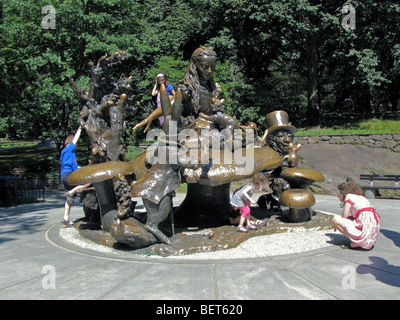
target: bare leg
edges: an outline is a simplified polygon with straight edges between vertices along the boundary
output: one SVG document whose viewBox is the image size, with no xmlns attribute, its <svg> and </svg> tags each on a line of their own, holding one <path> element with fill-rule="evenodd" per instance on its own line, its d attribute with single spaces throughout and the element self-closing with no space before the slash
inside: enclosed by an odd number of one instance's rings
<svg viewBox="0 0 400 320">
<path fill-rule="evenodd" d="M 65 207 L 63 219 L 66 221 L 69 221 L 71 206 L 72 204 L 70 199 L 68 197 L 65 203 Z"/>
<path fill-rule="evenodd" d="M 332 221 L 333 224 L 336 230 L 337 230 L 342 234 L 351 240 L 350 236 L 343 226 L 340 223 L 340 219 L 343 219 L 335 216 Z M 359 246 L 357 244 L 351 241 L 350 243 L 350 247 L 354 248 Z"/>
<path fill-rule="evenodd" d="M 239 228 L 243 227 L 245 220 L 245 218 L 241 216 L 240 217 L 238 228 L 239 226 Z"/>
<path fill-rule="evenodd" d="M 339 224 L 336 224 L 334 221 L 333 225 L 334 224 L 336 230 L 340 231 L 339 232 L 347 237 L 349 237 L 349 236 L 346 230 Z"/>
<path fill-rule="evenodd" d="M 342 226 L 340 223 L 340 220 L 343 218 L 335 216 L 332 220 L 332 223 L 335 229 L 336 230 L 337 230 L 341 233 L 347 237 L 348 237 L 348 235 L 346 231 Z"/>
<path fill-rule="evenodd" d="M 154 119 L 159 117 L 163 115 L 162 110 L 161 106 L 160 108 L 156 108 L 151 114 L 135 126 L 132 131 L 132 134 L 135 134 L 136 130 L 145 125 L 147 125 L 144 131 L 145 133 L 149 128 L 151 123 Z"/>
<path fill-rule="evenodd" d="M 245 221 L 246 221 L 248 227 L 248 219 L 244 218 L 245 217 L 240 216 L 240 219 L 239 224 L 237 228 L 237 231 L 242 232 L 248 232 L 248 228 L 246 228 L 243 226 Z"/>
<path fill-rule="evenodd" d="M 67 192 L 70 196 L 72 196 L 79 191 L 85 189 L 91 185 L 91 183 L 90 183 L 83 185 L 79 185 Z"/>
</svg>

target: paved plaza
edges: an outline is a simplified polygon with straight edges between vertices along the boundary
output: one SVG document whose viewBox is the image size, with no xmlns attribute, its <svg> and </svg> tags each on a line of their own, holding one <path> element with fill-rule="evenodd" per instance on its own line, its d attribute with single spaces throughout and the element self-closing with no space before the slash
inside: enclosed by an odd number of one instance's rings
<svg viewBox="0 0 400 320">
<path fill-rule="evenodd" d="M 244 259 L 185 260 L 111 254 L 72 244 L 59 236 L 65 198 L 62 191 L 46 192 L 46 202 L 0 209 L 0 299 L 81 299 L 186 300 L 217 300 L 312 299 L 337 300 L 360 299 L 400 299 L 400 199 L 376 199 L 371 201 L 381 216 L 381 233 L 374 248 L 369 251 L 342 249 L 337 245 L 328 245 L 322 248 L 293 254 Z M 317 196 L 314 209 L 335 214 L 341 213 L 336 196 Z M 82 204 L 75 203 L 71 212 L 72 220 L 83 217 Z M 179 194 L 173 203 L 177 205 L 185 196 Z"/>
</svg>

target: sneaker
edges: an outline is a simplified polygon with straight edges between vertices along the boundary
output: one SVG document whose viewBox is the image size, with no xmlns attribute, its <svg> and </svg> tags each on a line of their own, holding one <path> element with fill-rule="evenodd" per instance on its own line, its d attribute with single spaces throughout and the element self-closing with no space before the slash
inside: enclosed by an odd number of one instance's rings
<svg viewBox="0 0 400 320">
<path fill-rule="evenodd" d="M 72 224 L 71 223 L 71 222 L 67 220 L 63 219 L 60 221 L 64 226 L 65 227 L 69 228 L 67 227 L 71 227 L 74 225 Z"/>
<path fill-rule="evenodd" d="M 266 217 L 265 219 L 261 220 L 262 222 L 262 226 L 267 226 L 268 220 Z"/>
<path fill-rule="evenodd" d="M 250 230 L 256 230 L 259 228 L 255 225 L 250 224 L 250 225 L 247 226 L 247 229 Z"/>
<path fill-rule="evenodd" d="M 237 231 L 240 232 L 244 232 L 245 233 L 250 231 L 246 228 L 244 227 L 243 227 L 237 227 Z"/>
<path fill-rule="evenodd" d="M 258 227 L 262 227 L 267 225 L 267 219 L 262 219 L 264 220 L 256 220 L 258 221 L 254 224 Z"/>
</svg>

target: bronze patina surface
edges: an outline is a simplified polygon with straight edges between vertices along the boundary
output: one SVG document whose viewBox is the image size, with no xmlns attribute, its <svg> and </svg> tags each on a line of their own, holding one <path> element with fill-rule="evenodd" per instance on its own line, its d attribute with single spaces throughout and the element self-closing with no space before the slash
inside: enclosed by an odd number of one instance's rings
<svg viewBox="0 0 400 320">
<path fill-rule="evenodd" d="M 77 228 L 82 236 L 95 242 L 106 246 L 144 255 L 173 256 L 179 256 L 197 253 L 212 252 L 234 248 L 252 237 L 265 236 L 280 233 L 292 232 L 298 229 L 307 229 L 311 232 L 321 230 L 328 230 L 332 229 L 331 222 L 332 216 L 315 210 L 311 211 L 313 216 L 310 221 L 294 223 L 288 220 L 288 209 L 280 213 L 259 208 L 252 208 L 252 215 L 260 219 L 268 218 L 267 225 L 256 230 L 251 230 L 247 233 L 240 233 L 236 231 L 236 226 L 232 225 L 227 225 L 216 227 L 210 227 L 205 224 L 195 227 L 189 227 L 177 221 L 175 227 L 175 235 L 171 234 L 171 226 L 168 219 L 159 226 L 170 238 L 171 242 L 169 245 L 155 242 L 146 247 L 137 248 L 117 242 L 110 234 L 100 230 L 90 230 L 90 225 L 83 221 L 77 223 L 75 227 Z"/>
<path fill-rule="evenodd" d="M 123 62 L 127 57 L 124 51 L 116 51 L 109 58 L 106 54 L 95 64 L 90 64 L 91 84 L 89 92 L 78 88 L 71 78 L 70 83 L 82 102 L 82 109 L 78 120 L 91 139 L 92 163 L 73 172 L 68 178 L 69 185 L 93 183 L 99 205 L 101 229 L 112 237 L 107 243 L 117 242 L 135 249 L 151 247 L 156 244 L 177 245 L 185 233 L 170 233 L 162 226 L 169 222 L 177 228 L 223 228 L 212 230 L 212 235 L 204 240 L 219 243 L 216 247 L 232 246 L 232 239 L 243 239 L 246 235 L 236 234 L 236 229 L 229 225 L 232 208 L 230 201 L 230 183 L 248 179 L 261 172 L 273 177 L 286 180 L 291 190 L 281 190 L 281 202 L 289 207 L 287 221 L 295 223 L 308 221 L 313 217 L 311 207 L 314 203 L 313 195 L 307 188 L 313 182 L 323 181 L 324 177 L 317 171 L 297 167 L 298 160 L 297 153 L 301 145 L 294 146 L 292 142 L 296 129 L 289 121 L 289 115 L 283 110 L 274 111 L 266 115 L 265 123 L 267 127 L 266 144 L 257 135 L 256 126 L 243 125 L 234 117 L 224 112 L 224 99 L 219 99 L 221 88 L 214 80 L 217 56 L 212 47 L 200 47 L 194 51 L 183 79 L 177 83 L 174 99 L 170 100 L 164 85 L 160 86 L 160 106 L 132 129 L 133 133 L 143 126 L 148 130 L 152 121 L 161 116 L 165 117 L 162 127 L 150 132 L 157 141 L 143 153 L 129 161 L 125 161 L 126 147 L 122 141 L 122 135 L 125 130 L 124 117 L 125 112 L 135 112 L 138 104 L 134 98 L 131 80 L 123 75 L 118 80 L 112 77 L 112 67 Z M 173 199 L 175 192 L 184 182 L 188 185 L 186 199 L 173 211 Z M 139 217 L 135 211 L 135 197 L 141 197 L 146 211 L 143 217 Z M 109 235 L 101 235 L 103 241 Z"/>
</svg>

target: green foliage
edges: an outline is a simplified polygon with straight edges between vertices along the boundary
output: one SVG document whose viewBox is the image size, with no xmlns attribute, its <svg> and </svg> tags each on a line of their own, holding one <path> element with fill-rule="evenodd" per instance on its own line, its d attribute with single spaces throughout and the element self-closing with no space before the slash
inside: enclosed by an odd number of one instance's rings
<svg viewBox="0 0 400 320">
<path fill-rule="evenodd" d="M 145 151 L 135 146 L 131 145 L 127 147 L 127 153 L 125 157 L 125 160 L 128 161 L 134 158 L 144 152 L 146 152 Z"/>
<path fill-rule="evenodd" d="M 65 136 L 76 129 L 80 103 L 74 95 L 68 83 L 67 74 L 73 76 L 79 84 L 89 85 L 88 76 L 89 72 L 88 65 L 89 60 L 96 61 L 105 53 L 109 54 L 119 48 L 125 48 L 132 58 L 129 63 L 133 64 L 147 54 L 148 48 L 147 43 L 139 40 L 143 30 L 140 17 L 140 5 L 134 1 L 119 0 L 111 1 L 57 1 L 54 5 L 56 12 L 56 29 L 43 29 L 41 23 L 43 6 L 48 4 L 44 1 L 3 1 L 3 24 L 1 28 L 3 32 L 0 65 L 0 77 L 7 89 L 1 92 L 0 115 L 3 123 L 2 130 L 20 138 L 31 138 L 52 137 L 60 147 Z M 12 128 L 17 125 L 18 131 L 14 133 Z"/>
<path fill-rule="evenodd" d="M 187 67 L 187 63 L 180 58 L 174 58 L 171 56 L 161 56 L 155 60 L 153 66 L 148 69 L 144 78 L 138 85 L 139 89 L 145 90 L 144 98 L 147 100 L 151 99 L 151 92 L 154 86 L 157 73 L 165 72 L 167 76 L 170 83 L 176 88 L 176 82 L 183 78 Z"/>
<path fill-rule="evenodd" d="M 55 0 L 51 2 L 55 9 L 56 29 L 44 29 L 41 24 L 45 16 L 41 9 L 50 2 L 43 0 L 3 0 L 0 32 L 0 135 L 26 139 L 52 137 L 61 148 L 64 137 L 76 130 L 78 114 L 81 106 L 68 84 L 67 75 L 71 75 L 79 86 L 88 88 L 90 83 L 88 63 L 119 49 L 125 49 L 130 58 L 114 70 L 116 78 L 122 73 L 132 76 L 140 106 L 136 116 L 128 116 L 126 140 L 133 145 L 144 136 L 132 137 L 129 132 L 131 128 L 152 111 L 151 92 L 155 75 L 162 71 L 166 72 L 173 85 L 182 78 L 193 50 L 202 45 L 213 45 L 219 57 L 215 78 L 221 86 L 221 98 L 226 99 L 225 110 L 238 118 L 240 122 L 257 121 L 262 129 L 264 116 L 271 111 L 284 108 L 292 117 L 303 118 L 310 109 L 310 83 L 316 83 L 317 106 L 322 116 L 347 113 L 382 114 L 392 111 L 397 112 L 400 94 L 400 4 L 395 0 L 376 1 L 372 0 L 335 1 L 309 0 L 257 0 L 253 1 L 231 0 L 84 0 Z M 342 7 L 351 4 L 356 10 L 356 29 L 347 31 L 340 25 L 344 16 Z M 310 55 L 314 48 L 316 55 Z"/>
<path fill-rule="evenodd" d="M 11 175 L 16 173 L 20 176 L 29 178 L 36 177 L 45 178 L 48 173 L 59 173 L 60 165 L 59 158 L 59 154 L 56 149 L 44 148 L 40 148 L 36 146 L 31 147 L 23 147 L 1 150 L 0 153 L 0 175 Z"/>
<path fill-rule="evenodd" d="M 364 49 L 360 51 L 353 49 L 348 54 L 349 58 L 354 56 L 357 60 L 357 65 L 356 70 L 359 78 L 360 83 L 365 84 L 372 87 L 375 86 L 380 86 L 387 81 L 383 75 L 382 71 L 377 70 L 379 63 L 378 58 L 374 51 L 370 49 Z"/>
</svg>

